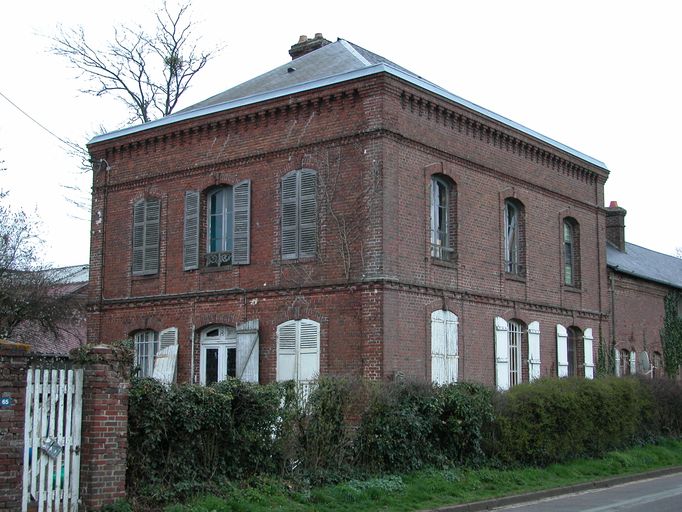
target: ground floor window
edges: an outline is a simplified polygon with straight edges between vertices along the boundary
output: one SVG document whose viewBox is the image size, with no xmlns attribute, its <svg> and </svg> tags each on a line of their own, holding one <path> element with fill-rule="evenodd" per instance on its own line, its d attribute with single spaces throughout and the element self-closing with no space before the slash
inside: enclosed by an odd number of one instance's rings
<svg viewBox="0 0 682 512">
<path fill-rule="evenodd" d="M 151 377 L 153 372 L 155 356 L 159 348 L 158 332 L 151 330 L 144 330 L 134 333 L 133 337 L 135 352 L 135 365 L 137 369 L 139 377 Z"/>
<path fill-rule="evenodd" d="M 509 359 L 509 383 L 511 387 L 522 382 L 523 378 L 522 371 L 522 358 L 523 336 L 524 330 L 523 326 L 520 322 L 513 320 L 508 321 L 508 337 Z"/>
<path fill-rule="evenodd" d="M 200 380 L 202 385 L 208 385 L 225 380 L 228 377 L 236 377 L 236 345 L 237 341 L 236 328 L 224 325 L 218 326 L 211 326 L 201 331 L 200 340 Z"/>
<path fill-rule="evenodd" d="M 432 363 L 432 383 L 442 385 L 458 381 L 458 319 L 456 315 L 450 311 L 442 310 L 435 310 L 431 316 L 431 341 Z"/>
</svg>

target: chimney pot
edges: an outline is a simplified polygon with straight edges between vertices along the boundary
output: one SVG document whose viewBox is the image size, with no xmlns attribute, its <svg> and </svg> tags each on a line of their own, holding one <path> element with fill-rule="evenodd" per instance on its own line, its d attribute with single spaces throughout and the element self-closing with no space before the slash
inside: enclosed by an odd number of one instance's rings
<svg viewBox="0 0 682 512">
<path fill-rule="evenodd" d="M 308 39 L 307 35 L 300 35 L 299 40 L 297 44 L 305 43 Z"/>
<path fill-rule="evenodd" d="M 609 207 L 610 208 L 617 208 L 618 206 L 618 202 L 616 201 L 611 201 Z"/>
<path fill-rule="evenodd" d="M 316 33 L 314 39 L 310 39 L 305 35 L 301 35 L 297 43 L 290 48 L 289 53 L 292 58 L 292 60 L 311 52 L 331 43 L 331 41 L 326 40 L 322 35 L 322 33 Z"/>
</svg>

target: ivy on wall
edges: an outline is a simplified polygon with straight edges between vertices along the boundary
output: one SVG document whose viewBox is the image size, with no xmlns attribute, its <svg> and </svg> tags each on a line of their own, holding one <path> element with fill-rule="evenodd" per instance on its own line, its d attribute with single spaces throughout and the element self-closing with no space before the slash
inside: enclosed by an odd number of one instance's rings
<svg viewBox="0 0 682 512">
<path fill-rule="evenodd" d="M 661 338 L 664 356 L 664 367 L 666 374 L 670 377 L 674 377 L 678 375 L 679 368 L 682 363 L 682 318 L 679 314 L 679 303 L 681 296 L 680 291 L 671 291 L 664 301 L 664 322 L 661 331 Z"/>
</svg>

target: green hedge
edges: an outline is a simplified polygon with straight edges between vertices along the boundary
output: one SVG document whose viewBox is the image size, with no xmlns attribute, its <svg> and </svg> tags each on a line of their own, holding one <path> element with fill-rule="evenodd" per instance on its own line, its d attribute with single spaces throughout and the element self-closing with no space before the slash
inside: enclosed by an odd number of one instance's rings
<svg viewBox="0 0 682 512">
<path fill-rule="evenodd" d="M 132 495 L 152 500 L 177 499 L 218 484 L 266 475 L 311 482 L 329 482 L 372 473 L 398 473 L 423 467 L 487 463 L 507 466 L 544 465 L 579 457 L 597 456 L 613 449 L 650 441 L 660 436 L 682 436 L 682 388 L 677 381 L 607 377 L 594 380 L 576 379 L 548 379 L 521 385 L 501 394 L 479 384 L 463 383 L 441 386 L 406 381 L 376 382 L 323 377 L 307 400 L 301 400 L 292 383 L 274 383 L 261 386 L 230 380 L 211 387 L 192 385 L 165 386 L 146 378 L 134 382 L 130 393 L 129 420 L 128 488 Z"/>
</svg>

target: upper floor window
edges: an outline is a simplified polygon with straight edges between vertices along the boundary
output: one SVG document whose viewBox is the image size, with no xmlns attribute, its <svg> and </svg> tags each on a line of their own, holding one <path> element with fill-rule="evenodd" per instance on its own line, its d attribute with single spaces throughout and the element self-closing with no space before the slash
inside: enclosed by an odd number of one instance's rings
<svg viewBox="0 0 682 512">
<path fill-rule="evenodd" d="M 562 230 L 563 246 L 563 257 L 564 279 L 564 284 L 569 286 L 580 287 L 580 269 L 579 246 L 579 226 L 575 219 L 567 218 L 563 222 Z"/>
<path fill-rule="evenodd" d="M 156 354 L 159 348 L 159 341 L 158 332 L 151 330 L 144 330 L 134 333 L 133 338 L 135 354 L 135 365 L 138 370 L 138 377 L 151 377 L 153 374 L 154 363 Z"/>
<path fill-rule="evenodd" d="M 206 195 L 206 227 L 204 264 L 209 267 L 213 267 L 233 264 L 238 265 L 248 264 L 250 260 L 250 180 L 245 180 L 233 186 L 223 186 L 209 191 Z M 184 271 L 199 268 L 200 258 L 200 240 L 202 236 L 200 227 L 201 193 L 197 191 L 185 191 L 183 262 Z"/>
<path fill-rule="evenodd" d="M 133 206 L 132 275 L 150 275 L 158 273 L 159 265 L 160 217 L 160 200 L 157 198 L 140 199 Z"/>
<path fill-rule="evenodd" d="M 454 219 L 455 213 L 453 195 L 453 185 L 446 177 L 435 175 L 431 179 L 431 257 L 446 261 L 454 261 Z"/>
<path fill-rule="evenodd" d="M 317 248 L 317 173 L 310 169 L 300 169 L 287 174 L 282 178 L 281 187 L 281 250 L 283 259 L 295 259 L 315 256 Z"/>
<path fill-rule="evenodd" d="M 504 221 L 505 273 L 521 276 L 525 275 L 525 267 L 524 263 L 525 253 L 524 211 L 522 203 L 513 199 L 509 199 L 505 200 Z"/>
</svg>

